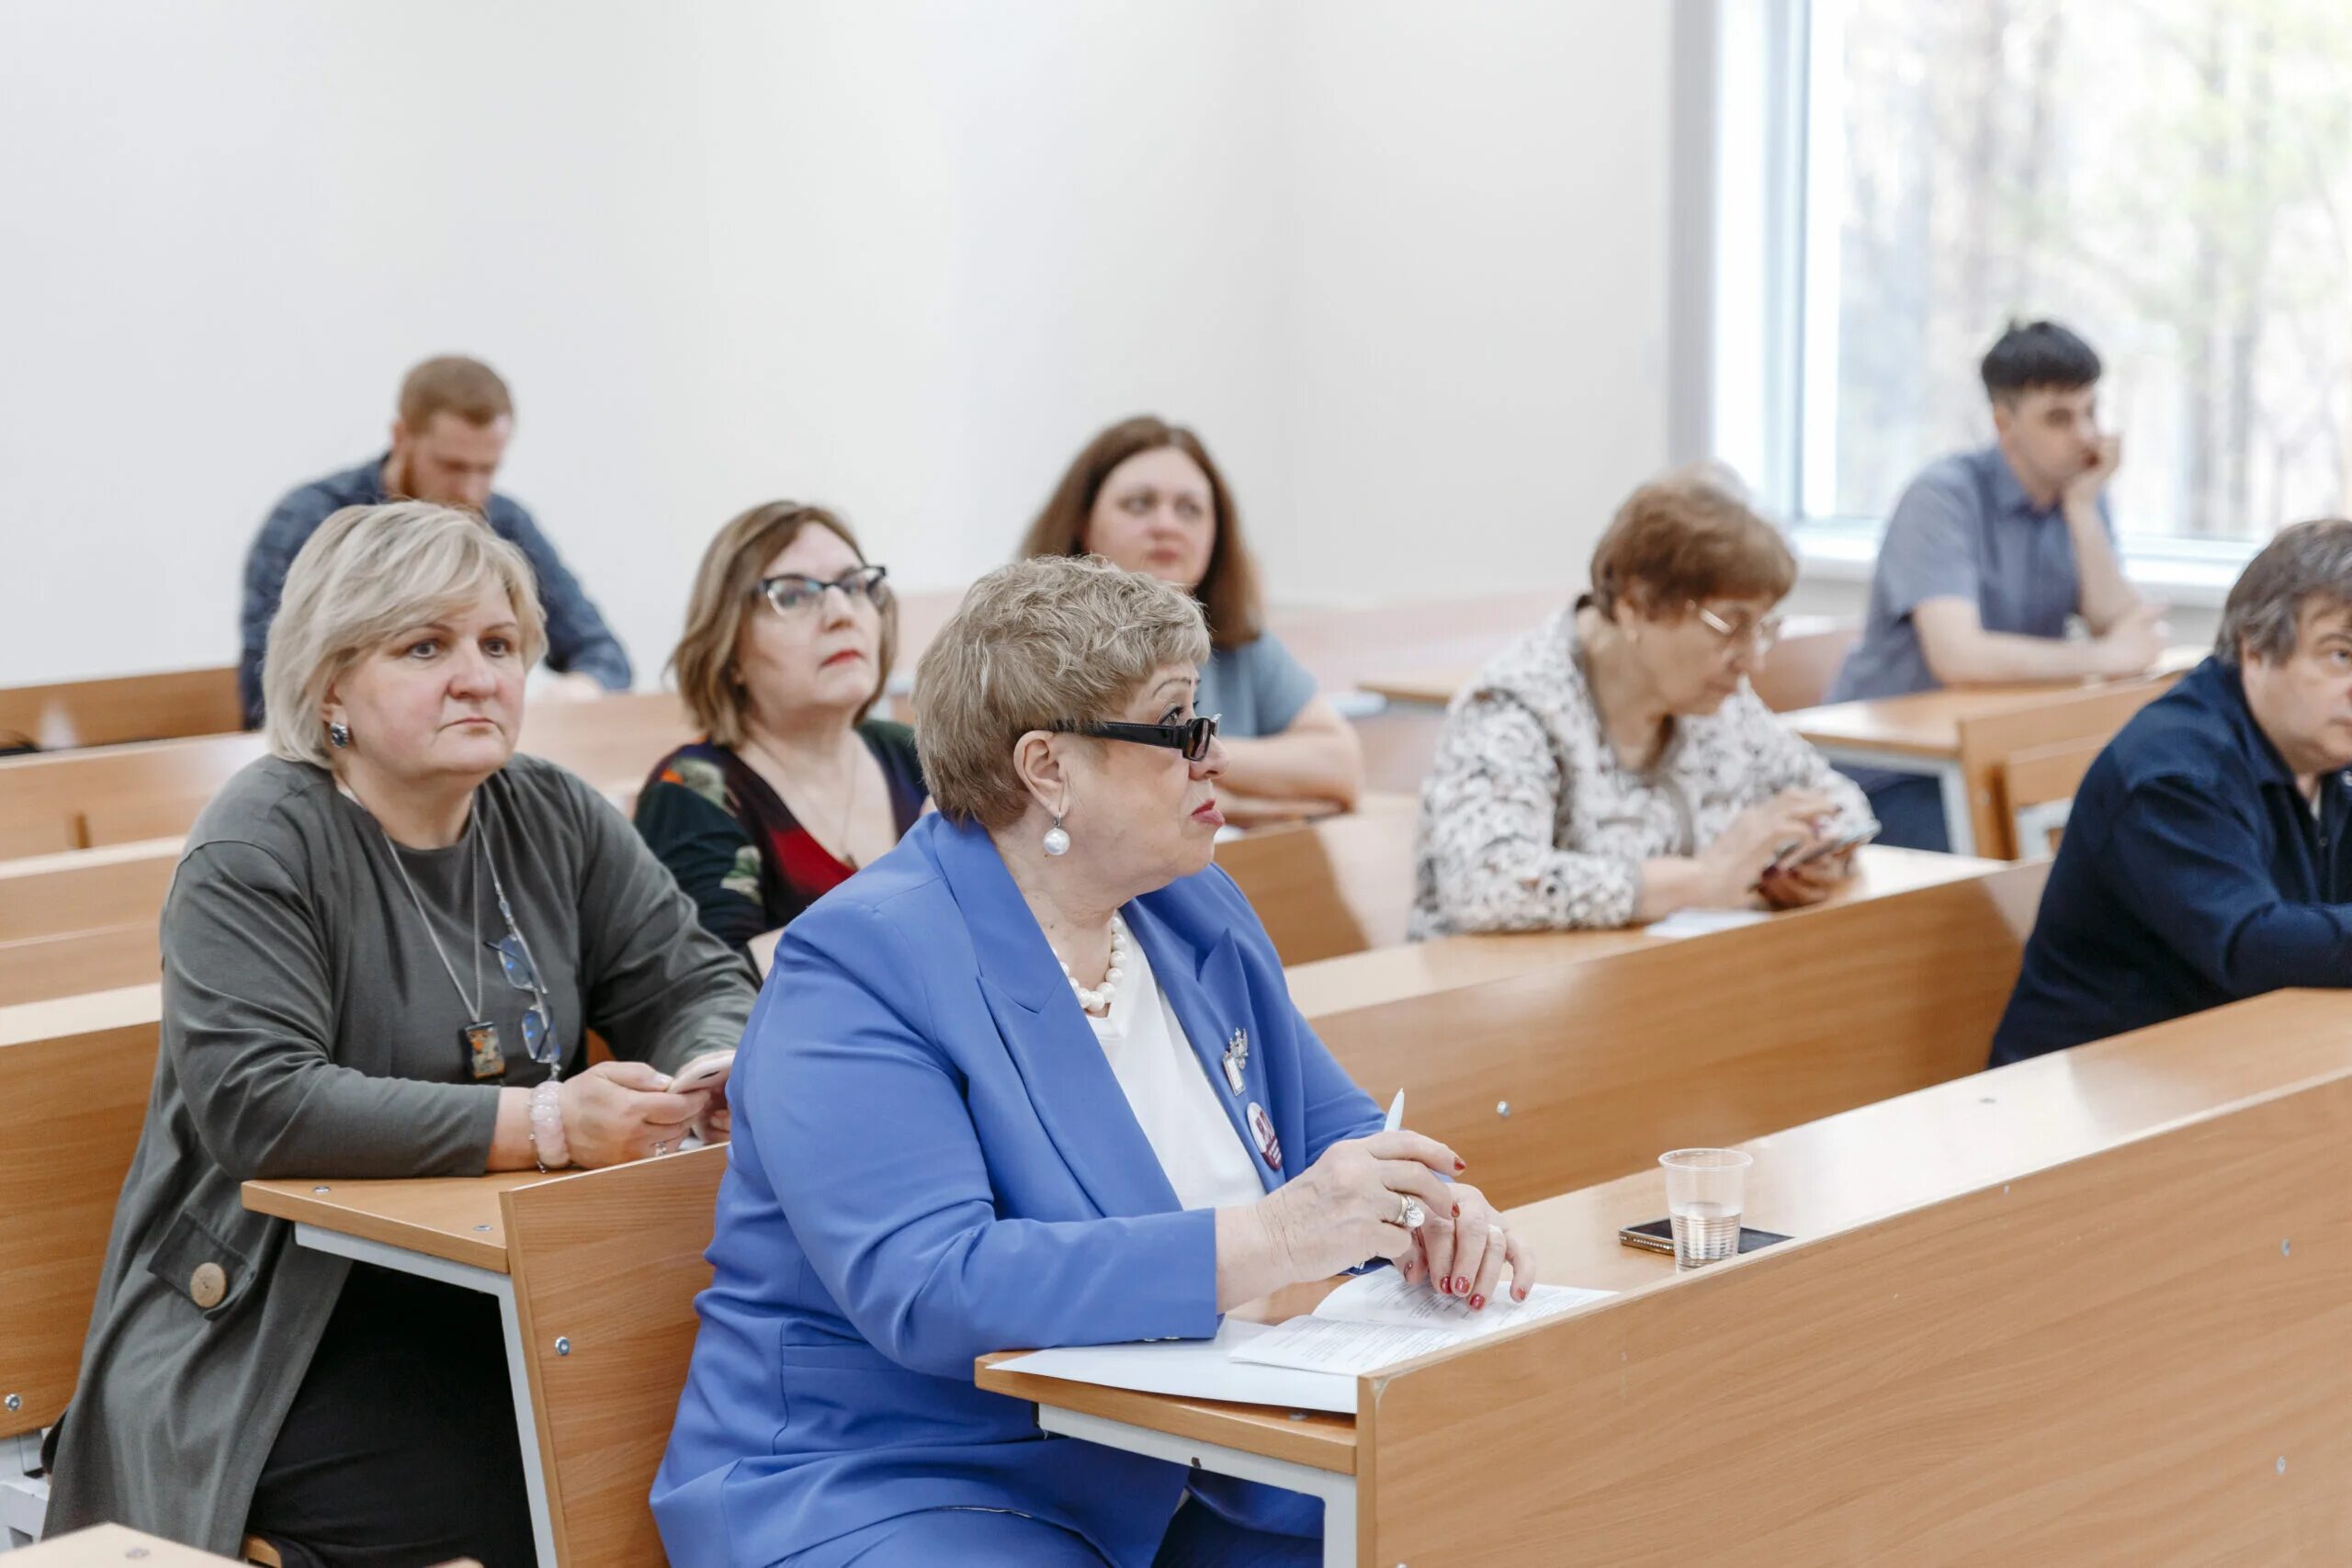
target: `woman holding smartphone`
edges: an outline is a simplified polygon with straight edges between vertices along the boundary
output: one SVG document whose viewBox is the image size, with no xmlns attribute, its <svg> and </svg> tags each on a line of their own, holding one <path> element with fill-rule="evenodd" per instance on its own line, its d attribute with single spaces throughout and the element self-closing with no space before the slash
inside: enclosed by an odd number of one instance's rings
<svg viewBox="0 0 2352 1568">
<path fill-rule="evenodd" d="M 1695 469 L 1645 485 L 1630 497 L 1595 547 L 1589 592 L 1495 658 L 1453 703 L 1422 799 L 1412 934 L 1614 927 L 1650 921 L 1682 908 L 1796 907 L 1826 899 L 1850 873 L 1851 850 L 1876 829 L 1861 791 L 1775 718 L 1747 685 L 1778 637 L 1777 606 L 1794 582 L 1795 562 L 1780 536 L 1719 473 Z"/>
</svg>

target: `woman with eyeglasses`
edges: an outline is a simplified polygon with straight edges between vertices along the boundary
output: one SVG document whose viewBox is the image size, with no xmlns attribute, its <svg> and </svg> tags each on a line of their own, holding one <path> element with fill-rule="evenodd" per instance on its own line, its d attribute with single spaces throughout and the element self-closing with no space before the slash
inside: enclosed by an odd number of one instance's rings
<svg viewBox="0 0 2352 1568">
<path fill-rule="evenodd" d="M 1434 1141 L 1397 1129 L 1332 1060 L 1292 1002 L 1271 940 L 1231 879 L 1211 867 L 1225 750 L 1195 696 L 1209 637 L 1197 603 L 1175 586 L 1092 559 L 1037 558 L 977 582 L 921 660 L 914 683 L 922 757 L 939 812 L 786 931 L 729 1086 L 735 1121 L 693 1359 L 651 1501 L 671 1562 L 789 1568 L 920 1568 L 959 1562 L 1081 1568 L 1319 1562 L 1319 1502 L 1083 1442 L 1045 1440 L 1032 1404 L 976 1388 L 973 1358 L 995 1349 L 1210 1337 L 1233 1307 L 1384 1258 L 1475 1312 L 1534 1282 L 1530 1253 Z"/>
<path fill-rule="evenodd" d="M 883 566 L 867 562 L 847 524 L 822 507 L 781 501 L 749 509 L 724 526 L 705 552 L 672 666 L 683 698 L 706 735 L 661 760 L 636 802 L 637 829 L 694 900 L 706 928 L 736 948 L 755 950 L 820 896 L 890 850 L 922 813 L 927 795 L 911 730 L 868 716 L 883 693 L 896 649 L 897 611 Z"/>
<path fill-rule="evenodd" d="M 1218 717 L 1227 753 L 1227 788 L 1261 816 L 1295 815 L 1295 803 L 1324 803 L 1351 809 L 1363 793 L 1362 745 L 1351 727 L 1317 691 L 1314 678 L 1267 628 L 1256 562 L 1243 536 L 1238 505 L 1218 467 L 1194 432 L 1148 414 L 1127 419 L 1101 432 L 1074 457 L 1020 547 L 1023 558 L 1091 554 L 1175 585 L 1202 604 L 1212 645 L 1201 666 L 1200 711 Z"/>
<path fill-rule="evenodd" d="M 59 1432 L 48 1520 L 52 1533 L 111 1519 L 224 1554 L 259 1535 L 289 1568 L 477 1560 L 492 1568 L 531 1563 L 533 1546 L 499 1310 L 490 1296 L 296 1245 L 289 1224 L 243 1206 L 244 1179 L 437 1177 L 614 1164 L 672 1152 L 713 1106 L 712 1092 L 670 1092 L 671 1074 L 737 1043 L 754 993 L 749 966 L 700 928 L 692 905 L 611 806 L 555 764 L 514 753 L 526 673 L 545 646 L 542 613 L 526 558 L 470 513 L 409 501 L 339 511 L 311 535 L 289 570 L 262 671 L 269 754 L 226 783 L 190 831 L 163 910 L 160 1054 L 146 1123 L 119 1201 L 74 1397 Z M 586 1065 L 591 1028 L 618 1059 Z"/>
<path fill-rule="evenodd" d="M 1747 684 L 1778 637 L 1776 607 L 1793 584 L 1796 563 L 1775 527 L 1754 512 L 1725 472 L 1700 468 L 1636 489 L 1596 544 L 1589 592 L 1493 659 L 1451 705 L 1419 810 L 1416 899 L 1408 931 L 1417 939 L 1453 933 L 1629 926 L 1686 908 L 1796 907 L 1824 900 L 1850 874 L 1851 849 L 1877 827 L 1859 789 L 1770 713 Z"/>
</svg>

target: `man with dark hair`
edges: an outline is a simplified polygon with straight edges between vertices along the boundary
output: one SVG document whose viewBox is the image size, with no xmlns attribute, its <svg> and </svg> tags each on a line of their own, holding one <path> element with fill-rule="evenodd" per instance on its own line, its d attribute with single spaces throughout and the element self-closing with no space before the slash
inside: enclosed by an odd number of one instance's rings
<svg viewBox="0 0 2352 1568">
<path fill-rule="evenodd" d="M 1864 631 L 1832 686 L 1828 701 L 1891 696 L 1943 686 L 2128 675 L 2147 669 L 2162 650 L 2161 606 L 2143 602 L 2121 574 L 2105 488 L 2121 460 L 2120 438 L 2101 433 L 2096 413 L 2101 363 L 2087 343 L 2064 326 L 2047 321 L 2011 326 L 1985 355 L 1981 368 L 1997 439 L 1991 446 L 1940 457 L 1911 481 L 1888 519 L 1874 571 Z M 1883 824 L 1883 842 L 1932 850 L 1949 849 L 1939 781 L 1917 775 L 1856 773 Z M 2078 614 L 2094 635 L 2087 640 L 2066 639 L 2067 619 Z"/>
<path fill-rule="evenodd" d="M 482 513 L 493 530 L 523 549 L 536 575 L 548 625 L 547 665 L 561 674 L 549 690 L 560 695 L 593 696 L 629 687 L 633 674 L 625 650 L 524 506 L 491 488 L 513 430 L 513 403 L 505 383 L 486 364 L 463 356 L 440 356 L 417 365 L 402 381 L 388 453 L 302 486 L 280 500 L 252 544 L 244 567 L 239 682 L 246 725 L 257 726 L 262 716 L 261 664 L 287 571 L 310 535 L 336 510 L 406 498 L 467 508 Z"/>
<path fill-rule="evenodd" d="M 2305 522 L 2282 531 L 2249 565 L 2229 594 L 2213 653 L 2163 696 L 2141 710 L 2096 760 L 2076 794 L 2014 991 L 1993 1042 L 1994 1066 L 2117 1034 L 2279 987 L 2352 986 L 2352 797 L 2344 770 L 2352 766 L 2352 520 Z"/>
</svg>

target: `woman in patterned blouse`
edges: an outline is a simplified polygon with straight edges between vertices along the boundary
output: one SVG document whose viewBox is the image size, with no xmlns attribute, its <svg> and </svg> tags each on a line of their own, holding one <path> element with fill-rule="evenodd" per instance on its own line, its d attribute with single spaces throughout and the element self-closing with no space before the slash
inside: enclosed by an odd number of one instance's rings
<svg viewBox="0 0 2352 1568">
<path fill-rule="evenodd" d="M 898 616 L 882 566 L 867 562 L 845 522 L 822 508 L 779 501 L 751 509 L 727 524 L 705 553 L 690 602 L 685 632 L 671 661 L 684 700 L 707 734 L 659 761 L 637 800 L 635 826 L 698 907 L 703 926 L 740 949 L 785 925 L 815 899 L 892 847 L 921 813 L 926 797 L 910 729 L 867 716 L 885 688 L 895 648 Z"/>
<path fill-rule="evenodd" d="M 1876 829 L 1861 792 L 1776 719 L 1747 686 L 1779 632 L 1774 608 L 1794 582 L 1795 561 L 1779 535 L 1718 471 L 1691 470 L 1643 486 L 1625 502 L 1595 547 L 1589 592 L 1498 654 L 1453 701 L 1420 808 L 1412 934 L 1628 926 L 1684 908 L 1793 907 L 1825 899 L 1851 871 L 1844 851 L 1793 866 L 1809 850 Z"/>
</svg>

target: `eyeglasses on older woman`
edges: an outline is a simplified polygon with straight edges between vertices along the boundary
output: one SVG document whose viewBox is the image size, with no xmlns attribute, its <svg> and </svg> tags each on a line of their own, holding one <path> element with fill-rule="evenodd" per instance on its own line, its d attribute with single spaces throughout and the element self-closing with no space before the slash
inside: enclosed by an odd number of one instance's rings
<svg viewBox="0 0 2352 1568">
<path fill-rule="evenodd" d="M 1217 733 L 1220 716 L 1203 716 L 1181 724 L 1148 724 L 1123 722 L 1083 723 L 1079 721 L 1058 721 L 1047 727 L 1052 732 L 1075 734 L 1091 738 L 1114 739 L 1181 750 L 1187 761 L 1204 761 Z"/>
</svg>

